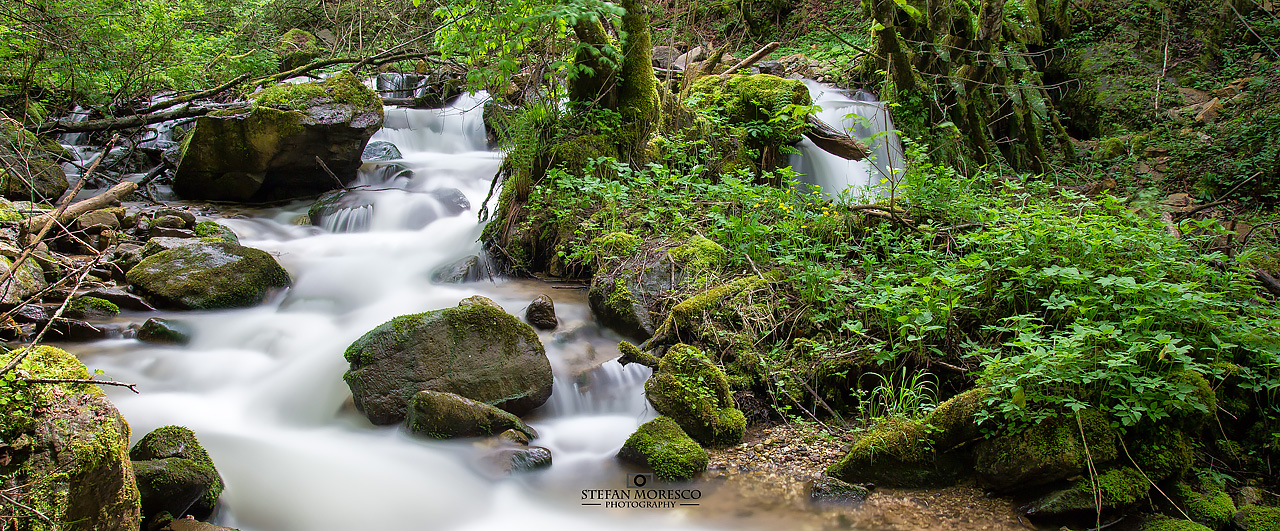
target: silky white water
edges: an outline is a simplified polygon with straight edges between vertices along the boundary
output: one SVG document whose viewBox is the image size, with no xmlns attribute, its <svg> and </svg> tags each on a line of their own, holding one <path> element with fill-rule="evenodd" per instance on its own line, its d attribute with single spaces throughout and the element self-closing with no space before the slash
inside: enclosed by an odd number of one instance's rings
<svg viewBox="0 0 1280 531">
<path fill-rule="evenodd" d="M 191 427 L 211 455 L 227 485 L 213 523 L 254 531 L 393 530 L 398 529 L 646 529 L 682 527 L 691 514 L 683 510 L 634 511 L 580 506 L 582 489 L 623 488 L 626 472 L 613 457 L 633 429 L 654 416 L 643 396 L 642 384 L 650 369 L 616 364 L 618 337 L 595 326 L 581 294 L 529 282 L 432 284 L 431 270 L 480 251 L 475 208 L 456 216 L 439 216 L 419 229 L 405 230 L 408 217 L 432 191 L 455 187 L 476 207 L 483 201 L 502 156 L 485 150 L 480 98 L 465 97 L 440 110 L 387 109 L 387 126 L 374 139 L 396 142 L 413 177 L 378 182 L 365 174 L 360 184 L 381 186 L 373 200 L 366 232 L 340 233 L 293 223 L 306 212 L 307 203 L 254 212 L 251 217 L 220 220 L 237 232 L 243 244 L 271 252 L 291 274 L 294 286 L 276 298 L 254 309 L 166 314 L 194 328 L 193 342 L 183 347 L 165 347 L 118 339 L 75 348 L 90 368 L 103 369 L 111 379 L 136 383 L 141 394 L 107 390 L 132 427 L 134 441 L 156 427 L 173 424 Z M 474 294 L 488 295 L 516 316 L 541 291 L 553 296 L 562 325 L 558 334 L 539 332 L 556 372 L 555 392 L 547 404 L 527 417 L 541 436 L 532 443 L 552 450 L 554 464 L 549 470 L 493 479 L 473 465 L 483 451 L 470 441 L 431 441 L 411 437 L 396 427 L 374 427 L 349 405 L 350 393 L 343 380 L 345 348 L 364 333 L 396 316 L 452 306 Z"/>
<path fill-rule="evenodd" d="M 792 168 L 800 174 L 800 181 L 819 187 L 828 197 L 834 197 L 845 191 L 857 195 L 889 195 L 884 185 L 896 178 L 896 172 L 904 167 L 903 150 L 888 110 L 884 104 L 865 92 L 851 92 L 822 84 L 812 80 L 804 80 L 814 104 L 822 109 L 815 115 L 829 125 L 861 140 L 871 149 L 871 156 L 865 160 L 853 161 L 844 159 L 824 151 L 806 137 L 797 146 L 800 153 L 791 157 Z"/>
</svg>

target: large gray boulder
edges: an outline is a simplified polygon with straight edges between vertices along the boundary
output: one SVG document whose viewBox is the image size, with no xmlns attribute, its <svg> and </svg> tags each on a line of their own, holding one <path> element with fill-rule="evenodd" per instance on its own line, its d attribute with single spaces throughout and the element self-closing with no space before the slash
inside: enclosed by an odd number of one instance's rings
<svg viewBox="0 0 1280 531">
<path fill-rule="evenodd" d="M 174 178 L 174 192 L 187 199 L 261 202 L 310 196 L 345 185 L 354 179 L 361 164 L 361 154 L 370 137 L 383 123 L 381 100 L 350 73 L 342 73 L 321 82 L 277 85 L 254 94 L 249 105 L 208 114 L 198 119 L 195 128 L 183 142 L 181 161 Z"/>
<path fill-rule="evenodd" d="M 149 256 L 127 272 L 125 276 L 134 289 L 160 305 L 181 309 L 214 309 L 246 307 L 261 303 L 272 289 L 283 288 L 291 285 L 289 275 L 270 254 L 260 250 L 223 242 L 201 242 L 197 244 L 179 246 Z"/>
<path fill-rule="evenodd" d="M 349 347 L 344 355 L 351 368 L 344 376 L 353 394 L 355 406 L 375 424 L 393 424 L 405 419 L 410 399 L 417 393 L 424 390 L 452 393 L 497 407 L 517 415 L 525 413 L 543 404 L 551 395 L 553 378 L 550 364 L 540 341 L 532 328 L 496 307 L 481 303 L 398 317 L 368 332 Z"/>
</svg>

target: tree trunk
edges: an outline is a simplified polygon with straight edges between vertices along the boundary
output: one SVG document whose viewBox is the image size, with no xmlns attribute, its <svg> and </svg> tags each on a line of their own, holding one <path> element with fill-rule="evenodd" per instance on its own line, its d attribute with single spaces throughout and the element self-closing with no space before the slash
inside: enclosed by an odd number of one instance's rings
<svg viewBox="0 0 1280 531">
<path fill-rule="evenodd" d="M 651 41 L 647 13 L 640 0 L 622 0 L 621 5 L 626 11 L 622 18 L 622 28 L 625 33 L 625 39 L 622 46 L 623 56 L 622 71 L 618 102 L 622 123 L 620 143 L 622 148 L 633 162 L 643 163 L 646 143 L 660 120 L 660 102 L 657 86 L 657 79 L 652 68 Z"/>
</svg>

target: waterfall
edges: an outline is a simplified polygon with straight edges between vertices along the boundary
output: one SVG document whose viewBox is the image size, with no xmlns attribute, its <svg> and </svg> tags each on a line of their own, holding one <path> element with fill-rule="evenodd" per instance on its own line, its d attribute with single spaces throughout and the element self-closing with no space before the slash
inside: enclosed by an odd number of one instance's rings
<svg viewBox="0 0 1280 531">
<path fill-rule="evenodd" d="M 791 157 L 791 164 L 802 182 L 817 186 L 829 197 L 834 197 L 847 190 L 854 194 L 879 194 L 883 192 L 883 185 L 894 175 L 894 171 L 904 167 L 903 149 L 897 135 L 888 109 L 870 94 L 862 91 L 852 92 L 824 85 L 812 80 L 804 80 L 814 103 L 822 108 L 816 116 L 824 122 L 861 140 L 871 149 L 871 157 L 860 161 L 849 161 L 826 152 L 805 137 L 798 146 L 800 153 Z"/>
</svg>

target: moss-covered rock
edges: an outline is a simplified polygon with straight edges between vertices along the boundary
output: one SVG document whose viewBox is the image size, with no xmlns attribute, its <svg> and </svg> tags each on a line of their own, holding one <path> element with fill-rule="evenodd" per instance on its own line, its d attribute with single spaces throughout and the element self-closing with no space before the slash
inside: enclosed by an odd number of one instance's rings
<svg viewBox="0 0 1280 531">
<path fill-rule="evenodd" d="M 497 478 L 521 472 L 528 472 L 550 468 L 553 463 L 553 457 L 551 451 L 547 448 L 535 446 L 527 446 L 511 447 L 507 446 L 491 449 L 480 457 L 477 464 L 479 469 L 491 477 Z"/>
<path fill-rule="evenodd" d="M 133 462 L 134 471 L 141 496 L 143 517 L 149 520 L 163 513 L 179 516 L 194 512 L 195 505 L 217 488 L 220 493 L 221 481 L 216 471 L 211 467 L 194 460 L 174 457 Z"/>
<path fill-rule="evenodd" d="M 148 433 L 134 445 L 129 454 L 139 478 L 139 487 L 142 491 L 144 516 L 150 518 L 165 510 L 178 517 L 188 514 L 201 519 L 208 517 L 213 511 L 224 488 L 224 483 L 211 458 L 191 430 L 185 427 L 171 425 L 158 428 Z M 199 484 L 199 494 L 182 509 L 177 511 L 170 509 L 173 503 L 181 504 L 187 494 L 173 494 L 192 487 L 177 488 L 178 485 L 192 485 Z"/>
<path fill-rule="evenodd" d="M 668 417 L 660 416 L 640 426 L 626 441 L 618 454 L 618 459 L 648 467 L 660 478 L 669 481 L 678 481 L 689 480 L 706 469 L 709 459 L 706 450 L 684 432 L 676 421 Z"/>
<path fill-rule="evenodd" d="M 321 53 L 318 39 L 311 33 L 300 29 L 294 28 L 283 34 L 275 48 L 275 52 L 279 58 L 281 73 L 304 65 L 319 57 Z"/>
<path fill-rule="evenodd" d="M 1145 497 L 1151 485 L 1149 481 L 1136 469 L 1124 467 L 1109 470 L 1101 473 L 1095 478 L 1084 477 L 1074 482 L 1070 487 L 1052 492 L 1033 501 L 1021 509 L 1027 514 L 1033 516 L 1063 516 L 1096 512 L 1100 504 L 1102 510 L 1118 509 L 1133 505 Z"/>
<path fill-rule="evenodd" d="M 639 237 L 625 232 L 614 232 L 595 238 L 591 243 L 598 258 L 605 260 L 614 260 L 628 257 L 637 251 L 642 241 Z"/>
<path fill-rule="evenodd" d="M 0 195 L 13 200 L 26 200 L 38 202 L 55 202 L 69 187 L 66 174 L 58 163 L 65 154 L 51 151 L 49 146 L 34 135 L 18 127 L 12 121 L 0 122 Z M 15 175 L 10 173 L 10 169 L 18 173 Z M 62 151 L 60 146 L 54 149 Z"/>
<path fill-rule="evenodd" d="M 1173 426 L 1163 425 L 1153 428 L 1148 428 L 1145 433 L 1139 433 L 1127 446 L 1131 451 L 1133 459 L 1140 469 L 1144 471 L 1152 481 L 1161 481 L 1168 478 L 1180 476 L 1192 466 L 1195 457 L 1192 445 L 1192 437 Z"/>
<path fill-rule="evenodd" d="M 827 475 L 852 483 L 873 483 L 880 485 L 910 488 L 938 486 L 953 483 L 964 468 L 963 461 L 953 456 L 936 452 L 931 440 L 930 428 L 925 422 L 891 418 L 883 421 L 858 439 L 843 458 L 826 469 Z"/>
<path fill-rule="evenodd" d="M 16 272 L 10 277 L 13 281 L 6 281 L 5 289 L 0 294 L 0 304 L 13 305 L 20 303 L 35 294 L 45 289 L 48 285 L 45 279 L 44 272 L 38 261 L 33 259 L 26 259 L 19 265 Z M 6 272 L 12 269 L 13 260 L 7 257 L 0 256 L 0 273 Z"/>
<path fill-rule="evenodd" d="M 783 116 L 785 108 L 790 105 L 808 106 L 813 104 L 807 88 L 800 80 L 792 80 L 766 74 L 751 75 L 705 76 L 693 82 L 689 89 L 691 107 L 700 111 L 721 114 L 733 125 L 743 125 L 755 122 L 766 122 Z M 790 143 L 798 140 L 805 121 L 804 116 L 797 113 L 785 118 L 777 126 L 791 133 L 779 140 Z"/>
<path fill-rule="evenodd" d="M 288 274 L 270 254 L 260 250 L 222 242 L 202 242 L 167 250 L 148 257 L 127 272 L 126 278 L 133 287 L 156 303 L 180 309 L 213 309 L 247 307 L 261 303 L 272 289 L 288 287 L 291 282 Z"/>
<path fill-rule="evenodd" d="M 409 402 L 406 426 L 411 433 L 439 439 L 446 439 L 462 437 L 481 437 L 499 434 L 508 430 L 515 430 L 530 438 L 536 438 L 538 433 L 513 414 L 488 404 L 476 401 L 451 393 L 424 390 L 415 394 Z"/>
<path fill-rule="evenodd" d="M 767 284 L 768 278 L 752 277 L 744 277 L 708 289 L 690 297 L 672 307 L 659 327 L 653 333 L 654 338 L 653 345 L 677 341 L 697 342 L 702 334 L 703 325 L 722 305 L 725 301 L 744 292 L 755 290 Z"/>
<path fill-rule="evenodd" d="M 975 388 L 955 396 L 938 406 L 926 416 L 925 422 L 931 429 L 931 439 L 936 448 L 943 451 L 967 442 L 974 441 L 980 437 L 979 427 L 976 422 L 976 414 L 985 407 L 985 400 L 989 394 L 987 388 Z"/>
<path fill-rule="evenodd" d="M 734 407 L 731 391 L 725 373 L 696 348 L 681 344 L 670 348 L 660 361 L 658 370 L 645 384 L 646 397 L 658 412 L 672 418 L 693 438 L 703 444 L 711 446 L 725 446 L 740 443 L 744 435 L 746 422 L 742 412 Z"/>
<path fill-rule="evenodd" d="M 371 135 L 383 124 L 381 101 L 374 92 L 349 73 L 342 73 L 321 82 L 279 85 L 265 89 L 251 96 L 251 104 L 244 108 L 211 113 L 198 119 L 195 128 L 183 141 L 181 161 L 174 178 L 174 191 L 184 198 L 237 201 L 266 201 L 305 197 L 343 186 L 353 180 L 361 163 L 360 156 Z"/>
<path fill-rule="evenodd" d="M 451 393 L 522 415 L 545 402 L 552 392 L 552 370 L 543 347 L 533 328 L 492 305 L 476 304 L 398 317 L 372 330 L 353 343 L 344 353 L 351 369 L 343 376 L 352 391 L 356 407 L 375 424 L 393 424 L 405 418 L 410 400 L 419 391 L 427 390 Z"/>
<path fill-rule="evenodd" d="M 1161 516 L 1157 516 L 1149 519 L 1142 524 L 1139 531 L 1214 531 L 1211 529 L 1198 523 L 1187 520 L 1173 518 Z"/>
<path fill-rule="evenodd" d="M 1184 513 L 1196 522 L 1214 530 L 1220 529 L 1227 525 L 1237 510 L 1231 497 L 1216 482 L 1200 479 L 1190 481 L 1179 483 L 1166 491 L 1170 499 L 1180 510 L 1175 509 L 1169 512 L 1170 516 L 1176 516 Z"/>
<path fill-rule="evenodd" d="M 119 314 L 120 310 L 119 306 L 107 300 L 95 297 L 87 296 L 82 296 L 74 299 L 68 304 L 66 313 L 69 317 L 77 319 L 102 319 L 111 317 Z"/>
<path fill-rule="evenodd" d="M 237 235 L 229 228 L 221 224 L 214 221 L 201 221 L 195 224 L 194 231 L 196 236 L 207 241 L 214 240 L 238 245 L 240 243 Z"/>
<path fill-rule="evenodd" d="M 1056 418 L 978 443 L 974 449 L 975 467 L 979 479 L 986 485 L 997 490 L 1005 490 L 1046 484 L 1086 473 L 1089 458 L 1097 466 L 1116 460 L 1118 449 L 1118 436 L 1103 415 L 1091 410 L 1080 412 L 1082 422 L 1078 424 L 1075 417 Z M 1081 439 L 1081 425 L 1088 447 L 1087 453 Z"/>
<path fill-rule="evenodd" d="M 139 493 L 128 455 L 129 426 L 103 392 L 95 386 L 83 384 L 37 384 L 27 390 L 26 400 L 16 397 L 0 405 L 0 438 L 13 447 L 12 461 L 0 466 L 0 474 L 12 482 L 5 487 L 15 489 L 8 493 L 53 520 L 59 529 L 80 530 L 137 531 L 141 522 Z M 31 352 L 17 368 L 19 376 L 43 378 L 88 379 L 89 371 L 72 355 L 55 347 L 42 346 Z M 47 529 L 33 514 L 21 513 L 12 523 L 19 529 Z M 0 354 L 0 365 L 6 364 L 21 350 Z"/>
<path fill-rule="evenodd" d="M 692 271 L 704 271 L 714 269 L 723 265 L 726 252 L 722 246 L 700 235 L 695 235 L 685 243 L 668 251 L 672 259 Z"/>
<path fill-rule="evenodd" d="M 635 292 L 628 281 L 620 276 L 598 275 L 593 279 L 588 292 L 588 301 L 593 313 L 601 324 L 628 337 L 643 340 L 651 336 L 654 332 L 649 310 L 644 298 Z"/>
<path fill-rule="evenodd" d="M 1232 518 L 1233 525 L 1241 531 L 1280 531 L 1280 508 L 1255 505 L 1249 505 L 1241 508 Z"/>
</svg>

